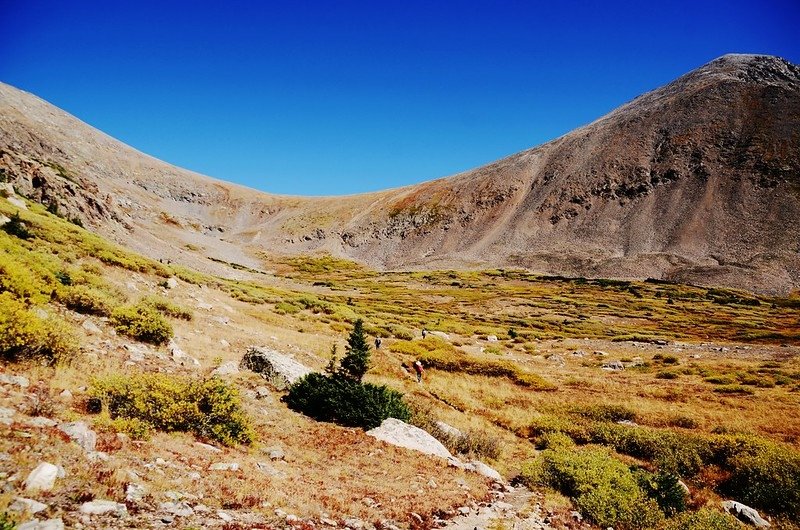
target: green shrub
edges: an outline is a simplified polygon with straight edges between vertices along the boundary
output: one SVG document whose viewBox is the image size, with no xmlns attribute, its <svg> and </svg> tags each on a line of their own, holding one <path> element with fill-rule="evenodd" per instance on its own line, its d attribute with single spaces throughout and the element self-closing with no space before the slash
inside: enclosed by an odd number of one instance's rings
<svg viewBox="0 0 800 530">
<path fill-rule="evenodd" d="M 539 485 L 549 486 L 572 498 L 576 508 L 592 522 L 603 527 L 612 526 L 620 530 L 654 528 L 663 520 L 663 515 L 654 500 L 648 498 L 637 482 L 629 468 L 605 449 L 571 449 L 562 447 L 543 451 L 533 465 L 523 466 L 521 478 L 530 488 Z"/>
<path fill-rule="evenodd" d="M 156 344 L 166 343 L 173 335 L 172 325 L 152 306 L 140 304 L 135 306 L 120 306 L 111 313 L 111 323 L 118 332 L 141 341 Z"/>
<path fill-rule="evenodd" d="M 768 442 L 762 442 L 756 446 L 739 451 L 729 458 L 726 466 L 732 471 L 729 479 L 724 482 L 721 489 L 746 504 L 762 508 L 772 513 L 792 515 L 800 514 L 800 453 L 788 447 Z"/>
<path fill-rule="evenodd" d="M 112 421 L 125 420 L 119 425 L 145 433 L 150 429 L 171 432 L 175 431 L 188 432 L 229 445 L 240 443 L 249 444 L 254 441 L 255 435 L 248 419 L 241 408 L 237 390 L 218 378 L 198 379 L 158 374 L 115 375 L 96 379 L 92 382 L 90 395 L 102 399 Z"/>
<path fill-rule="evenodd" d="M 78 342 L 70 327 L 63 321 L 55 317 L 41 318 L 28 309 L 25 304 L 14 298 L 11 293 L 0 293 L 0 358 L 7 361 L 12 361 L 30 359 L 43 359 L 53 363 L 69 362 L 78 353 Z"/>
<path fill-rule="evenodd" d="M 688 495 L 686 490 L 681 486 L 679 477 L 671 473 L 660 472 L 656 473 L 652 473 L 644 469 L 638 469 L 634 471 L 634 475 L 640 487 L 648 497 L 654 499 L 662 512 L 669 516 L 685 511 Z"/>
<path fill-rule="evenodd" d="M 745 530 L 747 527 L 740 522 L 734 517 L 708 508 L 702 508 L 696 512 L 684 512 L 669 520 L 662 528 L 662 530 Z"/>
<path fill-rule="evenodd" d="M 90 314 L 104 316 L 109 316 L 116 305 L 115 301 L 105 293 L 96 288 L 86 285 L 78 285 L 68 288 L 61 298 L 62 302 L 70 309 L 85 314 Z"/>
<path fill-rule="evenodd" d="M 659 379 L 670 380 L 677 379 L 679 376 L 679 374 L 675 372 L 671 371 L 661 371 L 661 372 L 656 373 L 655 378 Z"/>
<path fill-rule="evenodd" d="M 312 373 L 299 380 L 289 388 L 289 392 L 283 399 L 289 407 L 319 421 L 333 422 L 341 425 L 369 429 L 379 426 L 385 418 L 393 417 L 405 421 L 410 420 L 410 413 L 402 398 L 402 394 L 386 387 L 365 383 L 336 375 L 327 375 Z"/>
</svg>

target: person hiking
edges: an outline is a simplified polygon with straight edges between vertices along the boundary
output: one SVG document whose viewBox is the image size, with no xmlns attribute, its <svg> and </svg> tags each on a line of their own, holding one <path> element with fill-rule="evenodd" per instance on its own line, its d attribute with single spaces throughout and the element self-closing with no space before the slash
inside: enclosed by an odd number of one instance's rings
<svg viewBox="0 0 800 530">
<path fill-rule="evenodd" d="M 380 349 L 381 345 L 382 345 L 382 341 L 380 337 L 376 337 L 375 340 L 375 348 L 376 350 Z"/>
<path fill-rule="evenodd" d="M 422 363 L 418 360 L 414 363 L 414 369 L 416 373 L 418 383 L 421 383 L 422 376 L 424 371 Z"/>
<path fill-rule="evenodd" d="M 424 327 L 422 330 L 422 338 L 425 339 L 427 335 L 428 332 L 427 331 Z"/>
</svg>

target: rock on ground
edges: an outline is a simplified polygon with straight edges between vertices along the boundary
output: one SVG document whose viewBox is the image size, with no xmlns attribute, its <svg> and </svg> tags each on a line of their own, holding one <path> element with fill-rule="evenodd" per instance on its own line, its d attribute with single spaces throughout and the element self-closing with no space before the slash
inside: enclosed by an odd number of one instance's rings
<svg viewBox="0 0 800 530">
<path fill-rule="evenodd" d="M 127 514 L 127 509 L 125 505 L 117 502 L 106 500 L 94 500 L 92 501 L 83 503 L 78 510 L 82 513 L 92 515 L 96 515 L 115 514 L 121 516 Z"/>
<path fill-rule="evenodd" d="M 241 362 L 242 367 L 253 371 L 259 373 L 264 377 L 269 380 L 285 386 L 290 385 L 306 375 L 313 372 L 311 369 L 298 362 L 286 355 L 266 347 L 250 347 L 247 351 Z"/>
<path fill-rule="evenodd" d="M 17 526 L 17 530 L 64 530 L 65 526 L 61 518 L 56 518 L 43 521 L 36 519 L 26 522 Z"/>
<path fill-rule="evenodd" d="M 435 438 L 425 431 L 421 429 L 394 418 L 388 418 L 379 426 L 365 433 L 385 442 L 394 445 L 447 459 L 453 457 L 445 446 Z"/>
<path fill-rule="evenodd" d="M 769 522 L 762 518 L 756 510 L 736 501 L 729 500 L 722 502 L 723 510 L 745 523 L 760 528 L 767 528 L 771 526 Z"/>
<path fill-rule="evenodd" d="M 97 437 L 95 432 L 89 428 L 85 422 L 71 422 L 69 423 L 61 424 L 58 428 L 67 435 L 75 442 L 84 449 L 84 451 L 90 452 L 95 450 Z"/>
<path fill-rule="evenodd" d="M 30 473 L 24 482 L 25 490 L 39 490 L 48 491 L 53 488 L 56 478 L 58 477 L 59 471 L 58 467 L 47 462 L 42 462 Z"/>
</svg>

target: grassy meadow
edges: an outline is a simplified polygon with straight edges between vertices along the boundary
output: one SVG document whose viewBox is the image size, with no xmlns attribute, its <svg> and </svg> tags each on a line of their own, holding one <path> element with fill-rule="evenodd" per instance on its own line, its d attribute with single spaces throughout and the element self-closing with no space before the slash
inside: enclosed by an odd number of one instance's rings
<svg viewBox="0 0 800 530">
<path fill-rule="evenodd" d="M 224 396 L 219 406 L 237 421 L 184 426 L 173 417 L 92 415 L 85 409 L 86 398 L 116 389 L 134 403 L 144 383 L 160 385 L 167 400 L 173 388 L 200 388 L 196 379 L 225 362 L 239 360 L 249 344 L 267 344 L 321 370 L 334 343 L 341 348 L 354 320 L 363 317 L 368 333 L 383 340 L 366 379 L 402 391 L 413 412 L 412 422 L 440 437 L 451 450 L 485 460 L 506 476 L 547 492 L 551 509 L 567 513 L 576 505 L 592 523 L 621 528 L 660 527 L 678 520 L 680 511 L 717 510 L 720 500 L 732 498 L 757 508 L 780 528 L 797 528 L 800 500 L 800 293 L 782 299 L 738 291 L 661 282 L 549 277 L 518 270 L 377 272 L 332 256 L 288 257 L 263 255 L 263 271 L 230 264 L 233 269 L 252 273 L 248 281 L 216 277 L 133 254 L 35 204 L 23 211 L 0 199 L 0 214 L 19 219 L 20 229 L 0 231 L 0 340 L 4 372 L 23 374 L 35 381 L 43 415 L 92 423 L 113 462 L 180 461 L 181 472 L 168 468 L 146 480 L 153 499 L 175 487 L 190 489 L 212 507 L 260 511 L 272 516 L 277 508 L 305 516 L 405 520 L 410 511 L 420 511 L 428 525 L 432 515 L 487 496 L 487 484 L 475 476 L 388 446 L 379 446 L 357 430 L 316 423 L 287 409 L 274 388 L 268 401 L 253 396 L 264 382 L 253 374 L 237 373 L 207 391 Z M 103 461 L 83 469 L 69 445 L 33 443 L 21 428 L 11 426 L 0 444 L 21 470 L 34 466 L 32 451 L 77 470 L 52 496 L 51 502 L 69 504 L 93 497 L 124 499 L 126 477 Z M 255 467 L 261 448 L 280 443 L 289 456 L 270 477 L 233 472 L 220 491 L 210 476 L 186 484 L 182 471 L 207 469 L 214 456 L 197 447 L 195 440 L 222 442 L 225 457 Z M 602 481 L 590 491 L 581 488 L 595 476 L 629 485 L 630 497 L 652 503 L 652 517 L 641 519 L 608 508 L 617 501 Z M 683 503 L 662 504 L 661 477 L 679 477 L 690 491 Z M 167 346 L 172 340 L 197 360 L 197 368 L 176 363 Z M 70 401 L 58 397 L 63 389 L 86 388 L 86 396 Z M 436 429 L 438 419 L 465 433 L 455 439 Z M 427 370 L 419 385 L 409 365 L 420 359 Z M 127 359 L 130 343 L 147 352 L 142 362 Z M 23 398 L 6 389 L 0 396 L 9 403 Z M 101 334 L 87 332 L 87 318 L 100 328 Z M 0 495 L 0 511 L 13 500 Z M 197 405 L 179 402 L 176 411 Z M 135 440 L 120 442 L 119 431 Z M 167 379 L 147 379 L 157 372 Z"/>
</svg>

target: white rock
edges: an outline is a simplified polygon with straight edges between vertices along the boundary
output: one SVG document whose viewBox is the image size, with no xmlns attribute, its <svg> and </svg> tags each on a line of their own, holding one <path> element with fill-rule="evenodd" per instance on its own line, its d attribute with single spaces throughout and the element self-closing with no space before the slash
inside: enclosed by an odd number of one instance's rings
<svg viewBox="0 0 800 530">
<path fill-rule="evenodd" d="M 425 431 L 421 429 L 394 418 L 386 418 L 379 427 L 367 431 L 366 434 L 390 444 L 421 452 L 427 454 L 447 459 L 452 456 L 445 446 L 435 438 Z"/>
<path fill-rule="evenodd" d="M 57 425 L 56 421 L 49 418 L 38 416 L 40 417 L 35 417 L 28 420 L 27 423 L 32 426 L 42 428 L 53 427 Z"/>
<path fill-rule="evenodd" d="M 10 510 L 17 512 L 27 512 L 30 514 L 35 514 L 47 509 L 48 505 L 35 500 L 22 497 L 16 497 L 13 502 L 9 507 Z"/>
<path fill-rule="evenodd" d="M 178 364 L 182 366 L 194 366 L 199 367 L 200 365 L 199 361 L 182 351 L 177 345 L 174 341 L 170 340 L 170 341 L 167 347 L 174 361 Z"/>
<path fill-rule="evenodd" d="M 0 373 L 0 383 L 13 385 L 17 385 L 23 388 L 27 388 L 29 385 L 28 379 L 22 376 L 17 376 L 9 374 L 4 373 Z"/>
<path fill-rule="evenodd" d="M 235 471 L 239 470 L 239 463 L 235 462 L 229 463 L 215 463 L 209 466 L 209 470 L 218 471 Z"/>
<path fill-rule="evenodd" d="M 143 485 L 136 484 L 132 483 L 127 485 L 126 490 L 126 501 L 131 502 L 141 502 L 145 495 L 146 491 Z"/>
<path fill-rule="evenodd" d="M 230 515 L 220 510 L 216 512 L 216 515 L 225 522 L 228 523 L 232 521 L 233 521 L 233 517 Z"/>
<path fill-rule="evenodd" d="M 162 511 L 178 517 L 186 517 L 190 516 L 194 514 L 194 510 L 191 506 L 184 502 L 163 502 L 159 505 L 159 509 Z"/>
<path fill-rule="evenodd" d="M 227 340 L 224 339 L 220 339 L 219 343 L 223 348 L 227 348 L 231 345 L 230 344 Z"/>
<path fill-rule="evenodd" d="M 64 389 L 59 395 L 61 398 L 66 399 L 72 399 L 73 395 L 68 389 Z"/>
<path fill-rule="evenodd" d="M 214 376 L 229 375 L 239 373 L 238 363 L 234 361 L 231 361 L 224 363 L 214 370 L 213 370 L 211 375 Z"/>
<path fill-rule="evenodd" d="M 488 337 L 487 335 L 487 341 L 490 342 L 498 342 L 498 340 L 497 336 L 493 335 L 489 335 Z"/>
<path fill-rule="evenodd" d="M 166 280 L 166 287 L 169 289 L 173 289 L 177 288 L 178 284 L 177 280 L 176 279 L 171 277 Z"/>
<path fill-rule="evenodd" d="M 55 481 L 59 474 L 59 468 L 56 466 L 47 462 L 42 462 L 33 470 L 30 473 L 24 482 L 25 490 L 40 490 L 47 491 L 53 488 Z"/>
<path fill-rule="evenodd" d="M 762 518 L 756 510 L 736 501 L 729 500 L 722 502 L 723 510 L 732 515 L 741 521 L 758 528 L 767 528 L 771 526 L 769 522 Z"/>
<path fill-rule="evenodd" d="M 442 421 L 435 421 L 435 426 L 441 431 L 454 438 L 459 438 L 463 436 L 462 431 Z"/>
<path fill-rule="evenodd" d="M 201 442 L 196 442 L 195 445 L 204 449 L 217 453 L 221 453 L 222 451 L 221 449 L 212 445 L 203 443 Z"/>
<path fill-rule="evenodd" d="M 83 503 L 78 510 L 82 513 L 90 515 L 98 515 L 113 514 L 119 516 L 127 515 L 127 507 L 123 504 L 108 500 L 94 500 L 92 501 Z"/>
<path fill-rule="evenodd" d="M 79 421 L 61 424 L 58 428 L 65 433 L 74 441 L 86 451 L 90 452 L 95 450 L 97 436 L 95 432 L 89 428 L 87 424 Z"/>
<path fill-rule="evenodd" d="M 88 333 L 93 335 L 102 334 L 102 330 L 93 322 L 87 318 L 82 324 L 82 328 Z"/>
<path fill-rule="evenodd" d="M 17 526 L 17 530 L 64 530 L 64 522 L 59 518 L 42 521 L 35 519 Z"/>
<path fill-rule="evenodd" d="M 11 425 L 13 422 L 13 417 L 17 412 L 13 409 L 4 407 L 0 407 L 0 424 Z"/>
<path fill-rule="evenodd" d="M 473 471 L 493 480 L 500 483 L 504 482 L 502 476 L 495 470 L 489 466 L 482 462 L 478 461 L 472 461 L 467 463 L 465 468 L 471 471 Z"/>
</svg>

